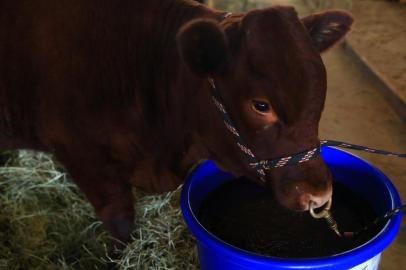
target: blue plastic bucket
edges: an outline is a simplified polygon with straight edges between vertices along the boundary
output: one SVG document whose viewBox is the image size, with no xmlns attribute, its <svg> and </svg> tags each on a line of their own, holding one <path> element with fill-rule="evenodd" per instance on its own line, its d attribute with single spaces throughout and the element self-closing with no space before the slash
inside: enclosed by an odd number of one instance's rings
<svg viewBox="0 0 406 270">
<path fill-rule="evenodd" d="M 387 222 L 383 229 L 373 238 L 364 244 L 354 249 L 333 256 L 307 259 L 285 259 L 255 254 L 230 245 L 213 235 L 201 225 L 194 214 L 208 194 L 221 184 L 234 179 L 231 175 L 220 170 L 210 161 L 205 161 L 195 168 L 188 177 L 182 190 L 181 201 L 182 212 L 187 225 L 197 241 L 198 252 L 201 270 L 240 270 L 299 269 L 333 269 L 374 270 L 378 269 L 381 253 L 395 238 L 399 229 L 401 219 L 400 215 Z M 390 181 L 384 174 L 362 159 L 343 151 L 325 146 L 322 150 L 322 157 L 331 170 L 334 180 L 343 184 L 370 203 L 377 214 L 381 214 L 400 205 L 401 203 L 398 193 Z"/>
</svg>

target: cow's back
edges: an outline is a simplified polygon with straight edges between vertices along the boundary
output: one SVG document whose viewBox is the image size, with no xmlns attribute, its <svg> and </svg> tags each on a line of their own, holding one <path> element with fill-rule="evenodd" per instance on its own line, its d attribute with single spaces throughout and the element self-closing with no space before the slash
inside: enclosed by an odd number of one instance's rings
<svg viewBox="0 0 406 270">
<path fill-rule="evenodd" d="M 193 83 L 185 86 L 178 82 L 180 61 L 175 40 L 177 32 L 183 23 L 197 15 L 207 13 L 205 9 L 187 1 L 165 0 L 134 1 L 130 0 L 114 1 L 95 0 L 83 1 L 62 0 L 18 1 L 7 0 L 1 2 L 0 19 L 0 126 L 3 130 L 0 134 L 0 147 L 4 149 L 5 138 L 9 138 L 12 147 L 22 147 L 66 151 L 81 153 L 86 146 L 93 145 L 111 152 L 122 162 L 133 163 L 136 155 L 142 160 L 146 154 L 166 159 L 161 153 L 181 152 L 184 114 L 185 94 Z M 133 153 L 130 158 L 128 151 Z"/>
<path fill-rule="evenodd" d="M 13 142 L 23 137 L 31 141 L 38 140 L 31 130 L 35 127 L 36 120 L 33 103 L 37 102 L 37 90 L 36 90 L 39 79 L 36 66 L 32 58 L 32 43 L 30 39 L 33 18 L 29 11 L 30 6 L 22 2 L 14 1 L 2 1 L 0 7 L 0 129 L 0 138 L 4 138 L 13 139 Z"/>
<path fill-rule="evenodd" d="M 51 141 L 63 139 L 56 137 L 94 136 L 86 133 L 112 122 L 114 117 L 123 117 L 120 113 L 125 111 L 130 106 L 134 105 L 134 94 L 136 75 L 135 67 L 128 67 L 128 40 L 137 16 L 142 16 L 143 9 L 136 13 L 137 7 L 130 7 L 135 1 L 55 1 L 43 0 L 34 2 L 28 1 L 2 1 L 0 13 L 0 61 L 1 65 L 0 76 L 0 123 L 2 136 L 12 137 L 16 141 L 25 141 L 36 145 L 47 144 Z M 130 72 L 135 72 L 131 77 Z"/>
</svg>

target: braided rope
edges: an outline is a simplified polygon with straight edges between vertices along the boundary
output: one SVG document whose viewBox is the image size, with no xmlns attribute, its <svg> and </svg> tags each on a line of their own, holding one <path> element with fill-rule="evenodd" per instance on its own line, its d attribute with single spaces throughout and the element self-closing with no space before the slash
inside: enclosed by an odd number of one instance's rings
<svg viewBox="0 0 406 270">
<path fill-rule="evenodd" d="M 227 129 L 232 135 L 237 145 L 247 160 L 248 160 L 249 164 L 254 163 L 259 163 L 254 154 L 244 141 L 240 135 L 228 114 L 226 110 L 223 99 L 220 93 L 216 87 L 213 78 L 207 78 L 211 86 L 212 98 L 213 102 L 222 118 L 225 125 Z M 266 175 L 264 167 L 259 167 L 255 169 L 259 177 L 262 182 L 265 182 L 265 177 Z"/>
<path fill-rule="evenodd" d="M 252 150 L 246 144 L 236 128 L 227 112 L 222 96 L 216 87 L 213 78 L 208 78 L 212 91 L 212 99 L 227 129 L 232 135 L 238 147 L 241 151 L 248 161 L 251 168 L 255 169 L 260 177 L 261 181 L 265 182 L 266 171 L 275 168 L 279 168 L 291 165 L 295 165 L 306 162 L 319 156 L 321 151 L 321 146 L 329 146 L 346 148 L 351 149 L 389 156 L 406 158 L 406 154 L 402 154 L 385 151 L 339 141 L 327 140 L 322 140 L 318 146 L 311 149 L 288 156 L 277 158 L 270 160 L 258 160 Z"/>
<path fill-rule="evenodd" d="M 338 147 L 356 150 L 363 151 L 371 153 L 389 156 L 406 158 L 406 153 L 396 153 L 383 150 L 375 149 L 363 146 L 348 143 L 339 141 L 329 140 L 322 140 L 321 142 L 321 146 L 329 146 Z"/>
</svg>

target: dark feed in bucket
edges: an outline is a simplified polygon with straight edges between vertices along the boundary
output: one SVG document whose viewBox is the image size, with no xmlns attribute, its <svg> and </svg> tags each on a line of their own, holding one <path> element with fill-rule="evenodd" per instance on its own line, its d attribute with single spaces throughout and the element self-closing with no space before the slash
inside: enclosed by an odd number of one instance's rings
<svg viewBox="0 0 406 270">
<path fill-rule="evenodd" d="M 206 198 L 197 214 L 198 219 L 205 228 L 220 239 L 238 248 L 264 255 L 285 258 L 304 258 L 328 256 L 350 250 L 366 242 L 379 232 L 383 225 L 377 226 L 363 233 L 354 239 L 339 238 L 329 227 L 324 219 L 313 219 L 308 212 L 294 212 L 279 205 L 274 199 L 270 191 L 258 186 L 244 178 L 240 178 L 222 185 L 215 190 Z M 357 231 L 377 217 L 368 203 L 343 185 L 335 183 L 334 187 L 332 213 L 339 226 L 340 232 Z"/>
</svg>

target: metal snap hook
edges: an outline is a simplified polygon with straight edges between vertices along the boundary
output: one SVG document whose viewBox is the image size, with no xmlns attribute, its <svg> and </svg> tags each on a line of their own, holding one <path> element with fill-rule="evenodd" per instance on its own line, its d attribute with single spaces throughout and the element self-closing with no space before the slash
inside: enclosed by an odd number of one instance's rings
<svg viewBox="0 0 406 270">
<path fill-rule="evenodd" d="M 330 215 L 330 211 L 332 204 L 332 198 L 330 198 L 322 210 L 318 213 L 317 213 L 314 211 L 316 204 L 317 206 L 316 202 L 312 201 L 310 201 L 309 206 L 309 210 L 312 217 L 318 219 L 322 218 L 326 218 L 328 214 L 329 215 Z"/>
<path fill-rule="evenodd" d="M 314 210 L 316 203 L 312 201 L 310 201 L 309 206 L 309 211 L 312 217 L 316 219 L 320 219 L 322 218 L 326 219 L 326 221 L 331 230 L 332 230 L 340 237 L 342 237 L 342 235 L 338 229 L 338 225 L 336 221 L 334 219 L 330 211 L 332 204 L 332 200 L 331 197 L 322 210 L 318 213 L 317 214 Z"/>
</svg>

